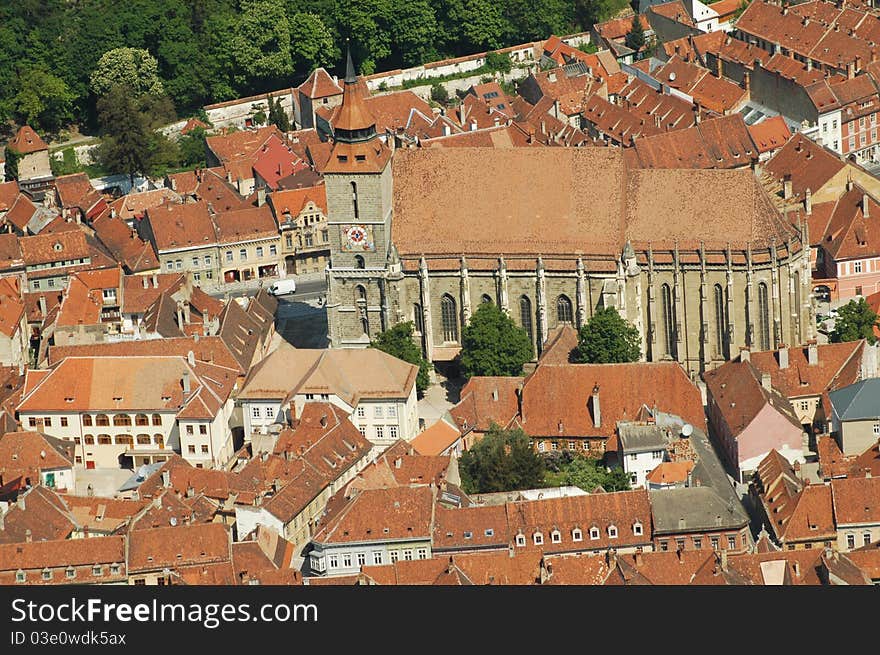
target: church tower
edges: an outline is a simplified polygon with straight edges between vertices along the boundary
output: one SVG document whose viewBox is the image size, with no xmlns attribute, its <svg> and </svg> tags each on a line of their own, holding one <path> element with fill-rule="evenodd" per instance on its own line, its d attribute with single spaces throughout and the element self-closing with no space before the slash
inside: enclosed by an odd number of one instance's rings
<svg viewBox="0 0 880 655">
<path fill-rule="evenodd" d="M 378 136 L 375 121 L 365 103 L 366 87 L 359 85 L 350 53 L 348 53 L 342 103 L 333 122 L 333 146 L 330 158 L 323 172 L 326 190 L 330 243 L 330 264 L 328 270 L 328 336 L 331 347 L 366 347 L 374 336 L 388 327 L 388 303 L 386 283 L 387 264 L 391 246 L 390 240 L 392 203 L 391 151 Z"/>
</svg>

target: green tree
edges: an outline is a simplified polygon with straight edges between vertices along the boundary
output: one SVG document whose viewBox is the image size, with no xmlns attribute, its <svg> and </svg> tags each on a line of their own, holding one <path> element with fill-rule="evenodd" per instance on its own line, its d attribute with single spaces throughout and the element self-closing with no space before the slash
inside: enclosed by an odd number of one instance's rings
<svg viewBox="0 0 880 655">
<path fill-rule="evenodd" d="M 515 324 L 511 318 L 492 302 L 481 303 L 473 314 L 468 325 L 462 331 L 461 367 L 465 377 L 480 376 L 515 376 L 521 374 L 525 363 L 533 358 L 533 349 L 531 341 L 526 331 Z"/>
<path fill-rule="evenodd" d="M 582 456 L 575 456 L 569 464 L 565 467 L 562 479 L 564 485 L 576 486 L 588 492 L 592 492 L 597 487 L 601 486 L 606 491 L 620 491 L 630 489 L 629 481 L 625 472 L 619 468 L 615 468 L 608 471 L 598 459 Z"/>
<path fill-rule="evenodd" d="M 487 53 L 485 64 L 488 69 L 495 72 L 508 73 L 512 70 L 512 62 L 507 54 L 495 51 Z"/>
<path fill-rule="evenodd" d="M 312 13 L 297 12 L 289 17 L 289 32 L 295 69 L 305 75 L 309 73 L 317 67 L 334 65 L 339 60 L 339 52 L 335 44 L 334 35 L 319 15 Z"/>
<path fill-rule="evenodd" d="M 870 344 L 876 343 L 877 339 L 874 333 L 874 327 L 878 325 L 878 314 L 873 311 L 863 297 L 858 300 L 854 299 L 837 309 L 837 317 L 834 322 L 834 328 L 830 335 L 830 340 L 835 343 L 855 341 L 861 339 L 867 339 Z"/>
<path fill-rule="evenodd" d="M 132 96 L 127 87 L 117 85 L 99 99 L 97 107 L 99 123 L 103 134 L 103 141 L 97 152 L 99 162 L 107 171 L 127 173 L 132 183 L 136 175 L 157 175 L 179 164 L 180 154 L 177 146 L 161 133 L 155 130 L 157 112 L 161 114 L 162 97 L 145 96 L 141 102 Z"/>
<path fill-rule="evenodd" d="M 596 23 L 601 22 L 610 18 L 616 13 L 625 7 L 629 4 L 629 0 L 575 0 L 574 5 L 575 21 L 583 28 L 589 27 Z"/>
<path fill-rule="evenodd" d="M 428 0 L 392 0 L 392 10 L 389 23 L 389 28 L 394 37 L 392 53 L 402 66 L 413 66 L 440 58 L 435 47 L 440 30 L 432 3 Z"/>
<path fill-rule="evenodd" d="M 349 38 L 353 56 L 358 63 L 359 72 L 365 75 L 373 73 L 376 69 L 378 63 L 391 56 L 392 33 L 388 28 L 393 15 L 392 0 L 348 0 L 334 3 L 333 15 L 341 36 Z"/>
<path fill-rule="evenodd" d="M 628 47 L 637 52 L 638 52 L 646 45 L 646 39 L 645 32 L 640 19 L 640 16 L 637 12 L 632 19 L 631 27 L 625 38 L 625 42 Z"/>
<path fill-rule="evenodd" d="M 269 82 L 273 83 L 289 77 L 293 72 L 293 63 L 291 43 L 290 25 L 284 8 L 279 0 L 242 0 L 240 16 L 235 29 L 235 33 L 229 46 L 236 68 L 235 78 L 244 86 L 255 88 L 262 84 Z"/>
<path fill-rule="evenodd" d="M 449 93 L 443 85 L 439 83 L 435 83 L 431 85 L 430 98 L 441 105 L 446 105 L 449 100 Z"/>
<path fill-rule="evenodd" d="M 72 118 L 72 106 L 75 96 L 64 81 L 41 66 L 27 66 L 19 72 L 17 93 L 13 96 L 10 103 L 13 114 L 19 122 L 28 124 L 40 131 L 55 131 Z"/>
<path fill-rule="evenodd" d="M 536 454 L 530 444 L 528 435 L 520 428 L 505 430 L 493 422 L 488 432 L 467 451 L 463 453 L 459 463 L 459 468 L 465 493 L 488 493 L 502 491 L 509 491 L 539 487 L 542 483 L 544 472 L 544 463 L 542 458 Z"/>
<path fill-rule="evenodd" d="M 158 62 L 147 50 L 126 47 L 113 49 L 103 54 L 90 78 L 91 88 L 97 97 L 104 96 L 113 86 L 123 86 L 131 93 L 137 96 L 148 94 L 158 95 L 164 93 L 164 88 L 158 74 Z"/>
<path fill-rule="evenodd" d="M 430 373 L 433 367 L 431 363 L 423 355 L 421 349 L 413 340 L 414 326 L 412 322 L 403 322 L 381 333 L 371 342 L 371 346 L 409 363 L 419 366 L 419 371 L 416 381 L 417 394 L 421 397 L 430 384 Z"/>
<path fill-rule="evenodd" d="M 22 157 L 21 153 L 8 146 L 5 149 L 5 163 L 4 167 L 5 173 L 5 181 L 12 181 L 18 179 L 18 164 Z"/>
<path fill-rule="evenodd" d="M 287 132 L 291 129 L 289 117 L 283 107 L 280 99 L 275 99 L 271 96 L 267 96 L 268 114 L 268 124 L 273 124 L 283 132 Z"/>
<path fill-rule="evenodd" d="M 578 345 L 575 352 L 574 360 L 579 363 L 614 363 L 639 361 L 640 355 L 640 336 L 637 328 L 623 319 L 614 307 L 606 307 L 597 311 L 580 330 Z"/>
<path fill-rule="evenodd" d="M 202 128 L 196 128 L 180 138 L 178 142 L 180 153 L 181 164 L 188 167 L 197 166 L 205 166 L 206 162 L 206 131 Z"/>
</svg>

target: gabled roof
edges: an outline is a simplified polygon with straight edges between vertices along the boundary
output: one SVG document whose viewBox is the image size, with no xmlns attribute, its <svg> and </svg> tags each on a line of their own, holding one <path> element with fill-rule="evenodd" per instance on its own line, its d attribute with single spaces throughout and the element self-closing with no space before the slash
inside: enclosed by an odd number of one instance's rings
<svg viewBox="0 0 880 655">
<path fill-rule="evenodd" d="M 286 220 L 285 214 L 290 212 L 291 218 L 295 218 L 311 203 L 318 208 L 325 216 L 327 212 L 326 187 L 322 180 L 318 185 L 302 188 L 276 191 L 267 197 L 268 202 L 274 213 L 276 221 L 280 224 Z"/>
<path fill-rule="evenodd" d="M 31 540 L 35 542 L 69 538 L 76 526 L 66 506 L 59 496 L 48 488 L 37 485 L 26 491 L 20 492 L 16 504 L 11 504 L 4 517 L 4 527 L 0 532 L 0 544 L 19 543 Z"/>
<path fill-rule="evenodd" d="M 22 296 L 19 278 L 0 278 L 0 333 L 10 338 L 18 331 L 25 313 L 25 304 Z"/>
<path fill-rule="evenodd" d="M 880 524 L 880 478 L 868 477 L 852 477 L 854 478 L 834 479 L 829 483 L 833 500 L 834 516 L 837 527 L 865 524 Z"/>
<path fill-rule="evenodd" d="M 411 441 L 411 445 L 419 454 L 428 456 L 435 455 L 439 455 L 458 441 L 462 435 L 458 428 L 453 424 L 442 418 L 441 418 L 418 435 Z"/>
<path fill-rule="evenodd" d="M 818 192 L 827 182 L 846 166 L 838 157 L 802 134 L 794 134 L 789 140 L 765 165 L 765 171 L 775 180 L 781 184 L 785 175 L 791 175 L 792 189 L 794 197 L 803 198 L 805 190 L 809 188 L 814 193 Z"/>
<path fill-rule="evenodd" d="M 449 411 L 462 433 L 466 433 L 472 430 L 487 431 L 493 422 L 505 428 L 513 421 L 518 412 L 518 403 L 517 394 L 522 385 L 523 377 L 504 377 L 476 376 L 469 379 L 460 392 L 460 402 Z"/>
<path fill-rule="evenodd" d="M 655 535 L 714 530 L 732 530 L 744 528 L 749 522 L 749 517 L 741 505 L 731 500 L 725 501 L 717 491 L 707 486 L 698 486 L 650 492 L 651 508 Z"/>
<path fill-rule="evenodd" d="M 336 395 L 352 406 L 356 406 L 361 399 L 409 397 L 419 368 L 376 349 L 333 349 L 325 350 L 297 349 L 285 342 L 253 368 L 238 397 L 242 399 L 264 399 L 273 398 L 284 399 L 295 394 L 308 393 Z"/>
<path fill-rule="evenodd" d="M 749 133 L 759 153 L 770 152 L 785 145 L 792 134 L 782 115 L 770 118 L 766 118 L 760 122 L 748 126 Z"/>
<path fill-rule="evenodd" d="M 260 176 L 266 183 L 271 191 L 278 188 L 280 180 L 308 168 L 308 164 L 304 161 L 283 141 L 277 135 L 271 135 L 254 154 L 252 166 L 254 172 Z"/>
<path fill-rule="evenodd" d="M 788 366 L 784 369 L 780 368 L 779 351 L 751 352 L 749 358 L 753 366 L 762 373 L 770 373 L 772 386 L 789 399 L 801 396 L 818 395 L 839 387 L 851 384 L 858 380 L 860 371 L 861 358 L 865 345 L 865 340 L 851 342 L 822 344 L 816 346 L 818 359 L 816 365 L 809 364 L 809 347 L 788 347 Z"/>
<path fill-rule="evenodd" d="M 216 229 L 210 215 L 207 202 L 201 202 L 178 204 L 169 204 L 145 210 L 151 226 L 153 237 L 158 251 L 163 251 L 211 245 L 215 243 L 217 238 Z"/>
<path fill-rule="evenodd" d="M 863 420 L 880 418 L 880 378 L 868 378 L 852 384 L 832 391 L 828 394 L 830 402 L 835 412 L 841 421 Z"/>
<path fill-rule="evenodd" d="M 96 236 L 119 262 L 125 267 L 126 271 L 132 274 L 159 269 L 159 262 L 151 243 L 146 242 L 141 239 L 135 230 L 131 228 L 120 218 L 112 218 L 109 212 L 105 212 L 92 221 L 92 225 Z"/>
<path fill-rule="evenodd" d="M 713 370 L 705 372 L 703 376 L 710 394 L 734 438 L 747 428 L 762 409 L 768 405 L 785 418 L 794 428 L 803 429 L 789 402 L 775 388 L 767 389 L 762 385 L 761 375 L 752 363 L 748 361 L 728 362 Z"/>
<path fill-rule="evenodd" d="M 218 523 L 211 523 L 198 525 L 158 528 L 134 531 L 129 534 L 128 561 L 130 572 L 160 570 L 166 567 L 174 569 L 182 566 L 201 565 L 227 562 L 231 561 L 231 535 L 225 525 Z"/>
<path fill-rule="evenodd" d="M 737 168 L 749 166 L 757 157 L 758 151 L 741 114 L 736 113 L 731 115 L 710 119 L 688 128 L 638 138 L 634 140 L 633 145 L 641 167 L 646 168 L 693 168 L 697 169 L 718 168 Z"/>
</svg>

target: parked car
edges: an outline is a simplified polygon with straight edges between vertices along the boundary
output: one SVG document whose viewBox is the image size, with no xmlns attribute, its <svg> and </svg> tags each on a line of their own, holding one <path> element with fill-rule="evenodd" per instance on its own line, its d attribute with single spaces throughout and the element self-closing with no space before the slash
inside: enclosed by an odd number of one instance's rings
<svg viewBox="0 0 880 655">
<path fill-rule="evenodd" d="M 268 292 L 274 296 L 278 296 L 282 295 L 291 294 L 296 291 L 296 284 L 294 278 L 285 278 L 275 282 L 269 287 Z"/>
</svg>

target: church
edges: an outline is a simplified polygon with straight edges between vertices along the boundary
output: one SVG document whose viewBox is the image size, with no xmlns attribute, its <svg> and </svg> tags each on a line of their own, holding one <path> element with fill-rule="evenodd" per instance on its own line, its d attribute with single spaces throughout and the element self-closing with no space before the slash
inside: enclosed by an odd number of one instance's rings
<svg viewBox="0 0 880 655">
<path fill-rule="evenodd" d="M 332 154 L 325 170 L 332 259 L 328 271 L 328 336 L 332 347 L 365 347 L 376 334 L 401 322 L 412 321 L 426 356 L 436 363 L 450 361 L 459 354 L 462 329 L 479 303 L 494 302 L 530 335 L 537 358 L 550 332 L 564 323 L 579 328 L 601 307 L 613 307 L 640 331 L 642 358 L 647 361 L 677 360 L 693 375 L 733 358 L 745 347 L 762 351 L 815 339 L 806 226 L 793 225 L 778 211 L 751 170 L 642 169 L 631 166 L 624 150 L 612 148 L 435 148 L 391 150 L 377 135 L 375 121 L 366 108 L 349 58 L 342 105 L 334 127 Z"/>
</svg>

